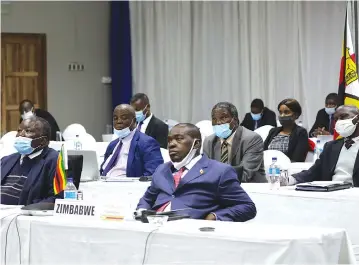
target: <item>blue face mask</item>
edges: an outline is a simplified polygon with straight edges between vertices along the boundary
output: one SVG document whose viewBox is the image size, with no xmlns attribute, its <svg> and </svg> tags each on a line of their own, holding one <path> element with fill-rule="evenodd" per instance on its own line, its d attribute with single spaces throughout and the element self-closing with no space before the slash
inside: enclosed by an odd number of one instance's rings
<svg viewBox="0 0 359 265">
<path fill-rule="evenodd" d="M 214 133 L 215 133 L 217 137 L 224 139 L 228 138 L 231 135 L 232 131 L 230 128 L 230 123 L 227 123 L 218 125 L 214 125 L 213 127 Z"/>
<path fill-rule="evenodd" d="M 32 153 L 32 152 L 36 149 L 31 146 L 33 139 L 25 137 L 16 137 L 14 144 L 14 148 L 22 155 L 27 155 Z"/>
<path fill-rule="evenodd" d="M 131 132 L 130 128 L 132 124 L 132 121 L 130 125 L 130 126 L 126 128 L 119 130 L 118 130 L 114 128 L 113 131 L 114 129 L 114 133 L 118 138 L 122 139 L 128 136 Z"/>
<path fill-rule="evenodd" d="M 252 119 L 256 121 L 260 120 L 262 115 L 261 113 L 256 114 L 252 113 L 251 112 Z"/>
<path fill-rule="evenodd" d="M 335 113 L 336 109 L 335 107 L 333 108 L 327 108 L 326 106 L 325 111 L 328 115 L 333 115 Z"/>
<path fill-rule="evenodd" d="M 136 121 L 139 123 L 143 121 L 144 120 L 145 120 L 147 112 L 146 113 L 146 114 L 143 113 L 144 111 L 147 107 L 147 104 L 144 109 L 140 111 L 136 111 Z"/>
</svg>

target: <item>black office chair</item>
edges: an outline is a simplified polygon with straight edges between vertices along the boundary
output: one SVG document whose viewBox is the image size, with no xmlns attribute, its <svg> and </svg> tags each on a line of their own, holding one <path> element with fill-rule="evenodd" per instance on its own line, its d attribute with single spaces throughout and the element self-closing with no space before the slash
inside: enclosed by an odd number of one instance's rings
<svg viewBox="0 0 359 265">
<path fill-rule="evenodd" d="M 79 189 L 80 181 L 82 172 L 83 164 L 83 156 L 81 155 L 68 155 L 68 163 L 67 178 L 72 178 L 73 180 L 73 182 L 77 189 Z"/>
</svg>

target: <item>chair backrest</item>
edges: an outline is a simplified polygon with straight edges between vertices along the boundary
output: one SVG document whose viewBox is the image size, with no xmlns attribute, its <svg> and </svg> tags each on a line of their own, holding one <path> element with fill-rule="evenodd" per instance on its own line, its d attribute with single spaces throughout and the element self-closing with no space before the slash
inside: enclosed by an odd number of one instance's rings
<svg viewBox="0 0 359 265">
<path fill-rule="evenodd" d="M 72 140 L 74 140 L 76 137 L 76 135 L 79 135 L 80 138 L 84 137 L 87 133 L 85 127 L 80 124 L 72 124 L 68 126 L 67 126 L 65 130 L 64 130 L 62 135 L 65 141 Z"/>
<path fill-rule="evenodd" d="M 277 120 L 277 127 L 282 127 L 281 122 L 280 124 L 279 120 Z"/>
<path fill-rule="evenodd" d="M 202 137 L 203 138 L 204 138 L 213 134 L 214 134 L 212 123 L 210 120 L 203 120 L 197 123 L 196 124 L 196 125 L 200 130 Z"/>
<path fill-rule="evenodd" d="M 272 158 L 275 157 L 277 158 L 277 162 L 281 169 L 286 169 L 286 170 L 290 168 L 291 161 L 285 154 L 280 151 L 276 150 L 268 150 L 264 151 L 264 162 L 265 168 L 267 173 L 270 166 L 272 162 Z"/>
<path fill-rule="evenodd" d="M 102 141 L 105 142 L 111 142 L 114 138 L 115 137 L 114 134 L 102 134 Z"/>
<path fill-rule="evenodd" d="M 179 122 L 175 120 L 170 119 L 167 119 L 163 121 L 168 125 L 169 130 L 171 130 L 171 128 L 178 124 L 179 124 Z"/>
<path fill-rule="evenodd" d="M 171 161 L 170 158 L 168 150 L 163 148 L 160 148 L 161 154 L 164 161 L 164 163 Z"/>
<path fill-rule="evenodd" d="M 81 155 L 68 155 L 68 165 L 67 178 L 72 178 L 73 180 L 73 182 L 77 189 L 79 189 L 80 181 L 82 173 L 83 165 L 83 156 Z"/>
<path fill-rule="evenodd" d="M 268 135 L 270 130 L 275 127 L 270 125 L 267 125 L 263 126 L 253 131 L 260 135 L 263 141 L 263 143 L 266 139 Z"/>
<path fill-rule="evenodd" d="M 312 163 L 315 162 L 314 156 L 314 152 L 310 151 L 307 153 L 307 155 L 305 161 L 306 162 Z"/>
<path fill-rule="evenodd" d="M 4 146 L 8 146 L 13 145 L 14 142 L 17 134 L 17 131 L 12 131 L 8 132 L 4 135 L 3 136 L 0 140 L 0 141 Z"/>
</svg>

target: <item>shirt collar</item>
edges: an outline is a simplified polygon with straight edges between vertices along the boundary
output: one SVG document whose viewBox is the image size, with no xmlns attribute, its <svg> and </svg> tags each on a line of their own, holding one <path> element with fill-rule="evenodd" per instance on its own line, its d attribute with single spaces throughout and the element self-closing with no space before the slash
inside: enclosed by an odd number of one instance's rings
<svg viewBox="0 0 359 265">
<path fill-rule="evenodd" d="M 151 115 L 148 117 L 143 121 L 143 125 L 147 125 L 150 121 L 153 116 L 152 112 Z"/>
<path fill-rule="evenodd" d="M 189 163 L 184 167 L 188 170 L 190 170 L 202 157 L 202 155 L 199 155 L 195 157 L 189 162 L 191 163 Z"/>
<path fill-rule="evenodd" d="M 221 143 L 222 145 L 224 141 L 226 141 L 228 145 L 232 145 L 233 140 L 234 136 L 234 134 L 237 132 L 235 131 L 226 139 L 219 138 L 221 139 Z"/>
<path fill-rule="evenodd" d="M 30 158 L 28 159 L 32 159 L 38 156 L 42 153 L 43 149 L 40 150 L 29 155 L 26 155 Z M 22 159 L 26 156 L 25 155 L 21 155 L 21 160 L 24 160 Z"/>
</svg>

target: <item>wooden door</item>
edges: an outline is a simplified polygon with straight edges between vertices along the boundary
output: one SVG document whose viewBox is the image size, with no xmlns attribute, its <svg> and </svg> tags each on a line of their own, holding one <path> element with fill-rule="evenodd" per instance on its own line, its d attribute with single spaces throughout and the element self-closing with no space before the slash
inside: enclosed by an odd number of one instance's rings
<svg viewBox="0 0 359 265">
<path fill-rule="evenodd" d="M 46 109 L 46 104 L 47 100 L 46 93 L 46 34 L 40 34 L 4 33 L 1 36 L 1 124 L 0 133 L 17 130 L 20 118 L 19 108 L 19 104 L 22 100 L 29 99 L 34 103 L 36 108 Z"/>
</svg>

